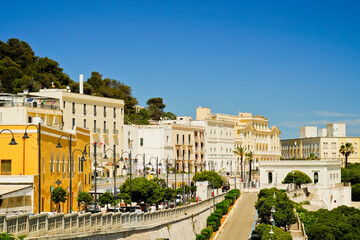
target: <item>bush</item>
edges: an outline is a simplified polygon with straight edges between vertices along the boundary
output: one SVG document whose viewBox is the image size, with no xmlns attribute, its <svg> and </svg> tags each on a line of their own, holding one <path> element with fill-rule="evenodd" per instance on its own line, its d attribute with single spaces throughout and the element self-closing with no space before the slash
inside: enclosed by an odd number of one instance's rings
<svg viewBox="0 0 360 240">
<path fill-rule="evenodd" d="M 212 227 L 212 228 L 214 232 L 218 230 L 218 226 L 216 222 L 208 222 L 207 225 L 207 227 Z"/>
<path fill-rule="evenodd" d="M 233 189 L 229 191 L 229 193 L 234 194 L 236 198 L 237 199 L 240 195 L 241 194 L 239 189 Z"/>
<path fill-rule="evenodd" d="M 208 239 L 212 236 L 213 231 L 212 227 L 208 227 L 206 228 L 201 231 L 201 234 L 205 235 L 207 240 Z"/>
<path fill-rule="evenodd" d="M 206 240 L 209 238 L 205 238 L 207 237 L 203 234 L 199 234 L 196 236 L 196 240 Z"/>
</svg>

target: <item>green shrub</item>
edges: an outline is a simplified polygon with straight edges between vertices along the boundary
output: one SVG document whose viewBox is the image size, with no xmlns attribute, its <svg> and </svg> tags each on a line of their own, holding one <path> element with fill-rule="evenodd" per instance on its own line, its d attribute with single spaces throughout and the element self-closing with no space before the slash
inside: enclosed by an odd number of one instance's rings
<svg viewBox="0 0 360 240">
<path fill-rule="evenodd" d="M 213 231 L 212 227 L 208 227 L 204 229 L 201 231 L 201 235 L 202 234 L 206 236 L 206 239 L 208 239 L 212 236 L 213 232 Z"/>
<path fill-rule="evenodd" d="M 212 228 L 214 232 L 218 230 L 218 224 L 215 222 L 208 222 L 207 225 L 207 227 L 212 227 Z"/>
<path fill-rule="evenodd" d="M 207 240 L 208 238 L 203 234 L 200 234 L 196 235 L 196 240 Z"/>
<path fill-rule="evenodd" d="M 219 227 L 221 223 L 221 218 L 217 216 L 211 215 L 207 218 L 207 223 L 211 222 L 215 222 L 217 227 Z"/>
<path fill-rule="evenodd" d="M 233 189 L 228 192 L 231 193 L 235 195 L 237 199 L 241 194 L 239 189 Z"/>
</svg>

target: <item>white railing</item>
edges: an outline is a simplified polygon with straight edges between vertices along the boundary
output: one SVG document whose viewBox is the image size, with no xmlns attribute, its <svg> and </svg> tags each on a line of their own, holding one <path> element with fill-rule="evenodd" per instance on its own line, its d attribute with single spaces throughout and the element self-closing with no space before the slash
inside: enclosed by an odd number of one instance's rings
<svg viewBox="0 0 360 240">
<path fill-rule="evenodd" d="M 0 232 L 4 232 L 12 234 L 16 236 L 23 235 L 27 235 L 29 238 L 41 236 L 51 236 L 61 234 L 73 234 L 90 231 L 105 231 L 109 229 L 118 229 L 150 226 L 159 223 L 166 223 L 180 217 L 191 216 L 191 213 L 195 213 L 206 209 L 213 208 L 213 199 L 210 198 L 200 202 L 170 209 L 160 210 L 154 212 L 140 213 L 97 213 L 93 214 L 87 213 L 83 214 L 79 213 L 74 213 L 65 215 L 62 213 L 52 215 L 44 214 L 38 214 L 30 216 L 25 214 L 7 217 L 4 214 L 0 215 Z M 215 196 L 215 204 L 223 200 L 226 193 Z"/>
</svg>

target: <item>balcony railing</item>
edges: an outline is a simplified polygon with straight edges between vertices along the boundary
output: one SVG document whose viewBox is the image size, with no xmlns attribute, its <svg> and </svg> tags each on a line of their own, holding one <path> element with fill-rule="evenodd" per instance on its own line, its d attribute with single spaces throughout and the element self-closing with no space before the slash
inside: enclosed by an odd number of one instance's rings
<svg viewBox="0 0 360 240">
<path fill-rule="evenodd" d="M 106 134 L 110 133 L 109 132 L 109 129 L 103 129 L 103 133 Z"/>
<path fill-rule="evenodd" d="M 60 107 L 53 104 L 43 104 L 36 102 L 14 102 L 8 101 L 6 102 L 0 102 L 0 107 L 24 107 L 41 108 L 48 109 L 59 110 L 60 108 Z"/>
<path fill-rule="evenodd" d="M 94 128 L 92 129 L 93 133 L 101 133 L 101 129 L 99 128 Z"/>
<path fill-rule="evenodd" d="M 115 129 L 114 128 L 113 133 L 114 135 L 118 135 L 119 133 L 119 131 Z"/>
</svg>

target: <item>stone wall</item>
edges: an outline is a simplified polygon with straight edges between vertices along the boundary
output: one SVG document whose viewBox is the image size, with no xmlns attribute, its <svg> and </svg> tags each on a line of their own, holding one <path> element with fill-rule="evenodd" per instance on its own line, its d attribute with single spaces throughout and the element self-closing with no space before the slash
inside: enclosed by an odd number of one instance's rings
<svg viewBox="0 0 360 240">
<path fill-rule="evenodd" d="M 0 215 L 0 232 L 5 232 L 17 235 L 26 235 L 28 239 L 108 239 L 156 239 L 160 238 L 179 239 L 194 239 L 196 235 L 206 226 L 206 219 L 214 209 L 214 200 L 211 198 L 206 200 L 188 205 L 154 212 L 142 213 L 100 213 L 92 214 L 88 213 L 84 214 L 75 213 L 65 215 L 61 213 L 53 215 L 39 214 L 31 216 L 25 214 L 17 216 L 7 217 Z M 215 197 L 215 204 L 223 200 L 225 193 Z"/>
</svg>

